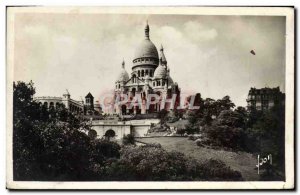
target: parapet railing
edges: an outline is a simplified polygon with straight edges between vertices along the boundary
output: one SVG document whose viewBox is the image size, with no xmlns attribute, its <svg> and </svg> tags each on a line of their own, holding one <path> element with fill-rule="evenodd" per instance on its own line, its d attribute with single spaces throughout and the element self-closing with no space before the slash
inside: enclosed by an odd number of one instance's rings
<svg viewBox="0 0 300 195">
<path fill-rule="evenodd" d="M 62 100 L 62 98 L 60 97 L 46 96 L 38 96 L 40 97 L 35 97 L 32 99 L 37 100 Z"/>
</svg>

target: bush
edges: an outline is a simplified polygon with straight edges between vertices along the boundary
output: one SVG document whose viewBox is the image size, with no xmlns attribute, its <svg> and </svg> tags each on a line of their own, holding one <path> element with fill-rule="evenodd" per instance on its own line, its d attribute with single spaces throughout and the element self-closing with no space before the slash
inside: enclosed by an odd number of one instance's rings
<svg viewBox="0 0 300 195">
<path fill-rule="evenodd" d="M 97 137 L 97 132 L 94 130 L 92 129 L 88 131 L 88 136 L 92 139 L 96 139 Z"/>
<path fill-rule="evenodd" d="M 149 143 L 140 147 L 149 147 L 162 148 L 161 144 L 159 143 Z"/>
<path fill-rule="evenodd" d="M 202 169 L 204 175 L 209 178 L 215 178 L 212 180 L 208 179 L 211 181 L 215 180 L 220 181 L 242 181 L 243 179 L 241 173 L 233 170 L 223 162 L 219 160 L 211 159 L 207 160 L 202 164 L 204 164 L 207 166 L 203 166 Z"/>
<path fill-rule="evenodd" d="M 134 135 L 130 134 L 128 134 L 124 136 L 122 140 L 123 145 L 131 145 L 129 144 L 134 145 L 135 143 L 135 139 Z"/>
<path fill-rule="evenodd" d="M 178 134 L 182 136 L 185 134 L 185 129 L 177 129 L 176 132 L 176 134 Z"/>
<path fill-rule="evenodd" d="M 120 149 L 121 149 L 120 145 L 115 142 L 113 142 L 106 140 L 95 140 L 93 143 L 92 147 L 91 156 L 93 160 L 93 162 L 97 164 L 97 163 L 102 164 L 106 159 L 113 158 L 119 158 L 120 156 Z"/>
<path fill-rule="evenodd" d="M 188 140 L 190 140 L 195 141 L 196 139 L 194 135 L 188 135 Z"/>
<path fill-rule="evenodd" d="M 169 152 L 159 147 L 155 147 L 148 145 L 139 147 L 135 146 L 128 146 L 121 149 L 121 156 L 120 160 L 111 161 L 106 165 L 106 169 L 102 170 L 103 179 L 113 181 L 225 181 L 242 180 L 242 175 L 238 172 L 234 171 L 220 161 L 208 161 L 204 163 L 200 163 L 194 159 L 186 156 L 179 152 Z"/>
<path fill-rule="evenodd" d="M 203 139 L 198 139 L 196 140 L 195 141 L 196 145 L 199 146 L 204 146 L 202 140 Z"/>
</svg>

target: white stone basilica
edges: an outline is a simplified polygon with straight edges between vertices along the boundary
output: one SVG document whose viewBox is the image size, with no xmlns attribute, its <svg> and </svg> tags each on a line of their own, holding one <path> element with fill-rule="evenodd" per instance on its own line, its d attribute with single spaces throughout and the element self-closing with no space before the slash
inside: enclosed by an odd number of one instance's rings
<svg viewBox="0 0 300 195">
<path fill-rule="evenodd" d="M 160 102 L 153 105 L 151 105 L 148 109 L 145 103 L 147 100 L 148 94 L 155 94 L 159 95 L 161 101 L 164 98 L 172 98 L 172 94 L 176 94 L 176 105 L 180 100 L 180 89 L 177 83 L 173 81 L 170 75 L 170 70 L 168 66 L 163 47 L 161 46 L 159 55 L 157 48 L 150 39 L 150 28 L 149 28 L 148 22 L 145 28 L 145 38 L 136 49 L 133 61 L 132 71 L 130 76 L 125 69 L 125 64 L 124 59 L 122 63 L 121 71 L 115 83 L 115 97 L 125 94 L 129 97 L 129 101 L 127 103 L 115 106 L 114 111 L 119 114 L 123 115 L 130 114 L 143 114 L 157 112 L 161 110 L 161 106 Z M 144 103 L 140 106 L 130 106 L 132 101 L 136 101 L 135 96 L 139 96 Z M 168 110 L 173 109 L 165 105 L 164 109 Z"/>
</svg>

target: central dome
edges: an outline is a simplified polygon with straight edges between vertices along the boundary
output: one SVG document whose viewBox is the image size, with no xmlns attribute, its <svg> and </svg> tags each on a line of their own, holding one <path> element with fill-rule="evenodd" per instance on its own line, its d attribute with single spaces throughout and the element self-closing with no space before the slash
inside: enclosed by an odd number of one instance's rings
<svg viewBox="0 0 300 195">
<path fill-rule="evenodd" d="M 137 48 L 135 52 L 134 59 L 143 58 L 147 57 L 154 58 L 158 59 L 159 58 L 158 53 L 156 46 L 152 43 L 150 39 L 144 39 Z"/>
<path fill-rule="evenodd" d="M 158 59 L 159 57 L 157 49 L 150 39 L 150 29 L 148 23 L 147 24 L 145 28 L 145 39 L 140 43 L 135 51 L 133 62 L 133 69 L 137 67 L 145 66 L 149 66 L 157 67 L 158 63 Z"/>
</svg>

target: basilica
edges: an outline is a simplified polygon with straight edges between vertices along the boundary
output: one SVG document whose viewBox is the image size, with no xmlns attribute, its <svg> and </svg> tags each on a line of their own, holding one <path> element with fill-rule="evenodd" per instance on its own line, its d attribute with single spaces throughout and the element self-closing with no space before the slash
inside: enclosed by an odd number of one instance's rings
<svg viewBox="0 0 300 195">
<path fill-rule="evenodd" d="M 170 73 L 170 69 L 165 56 L 162 44 L 159 52 L 153 43 L 150 38 L 150 30 L 148 22 L 145 27 L 145 35 L 144 39 L 136 49 L 134 57 L 132 61 L 132 70 L 129 75 L 125 68 L 125 62 L 123 60 L 120 72 L 116 81 L 114 93 L 115 97 L 121 97 L 125 94 L 129 100 L 122 104 L 115 104 L 114 112 L 121 115 L 132 114 L 142 114 L 159 112 L 162 109 L 170 110 L 176 107 L 180 100 L 180 89 L 177 83 L 172 80 Z M 146 106 L 147 99 L 151 93 L 159 96 L 159 101 L 152 105 Z M 165 105 L 163 109 L 161 106 L 161 100 L 172 98 L 175 97 L 175 106 Z M 133 101 L 138 100 L 134 97 L 139 97 L 142 101 L 141 105 L 132 106 Z"/>
<path fill-rule="evenodd" d="M 162 44 L 159 51 L 159 53 L 156 47 L 150 39 L 150 30 L 148 22 L 145 27 L 145 36 L 144 38 L 136 49 L 132 63 L 132 70 L 129 75 L 125 68 L 125 60 L 121 64 L 121 70 L 115 82 L 114 97 L 113 99 L 124 103 L 120 104 L 116 102 L 113 103 L 113 113 L 120 115 L 132 115 L 157 113 L 163 109 L 167 110 L 167 111 L 175 109 L 180 105 L 180 89 L 177 83 L 172 80 L 170 73 L 170 69 L 165 56 Z M 81 113 L 85 115 L 94 115 L 94 113 L 102 113 L 102 105 L 97 100 L 94 105 L 94 98 L 90 93 L 85 97 L 87 102 L 81 101 L 77 101 L 70 98 L 69 91 L 61 97 L 54 97 L 50 96 L 44 97 L 35 97 L 34 100 L 44 105 L 48 108 L 52 107 L 56 108 L 57 105 L 62 104 L 72 112 Z M 157 101 L 152 101 L 153 95 L 155 96 Z M 172 99 L 173 103 L 164 101 Z M 123 101 L 125 95 L 127 101 Z M 148 102 L 153 102 L 149 105 L 147 105 Z"/>
</svg>

